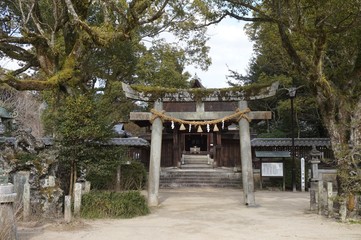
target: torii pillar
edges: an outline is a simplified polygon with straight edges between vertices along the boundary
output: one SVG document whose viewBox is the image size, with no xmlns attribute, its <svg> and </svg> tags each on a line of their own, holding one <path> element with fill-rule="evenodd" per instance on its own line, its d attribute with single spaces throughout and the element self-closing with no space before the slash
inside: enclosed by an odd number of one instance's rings
<svg viewBox="0 0 361 240">
<path fill-rule="evenodd" d="M 150 161 L 149 173 L 148 184 L 148 206 L 158 206 L 159 200 L 158 196 L 159 194 L 160 166 L 161 156 L 162 137 L 162 133 L 163 125 L 161 118 L 155 118 L 152 124 L 151 138 Z M 154 101 L 154 109 L 158 111 L 163 111 L 163 104 L 160 100 Z"/>
<path fill-rule="evenodd" d="M 242 176 L 242 180 L 244 196 L 244 203 L 248 206 L 255 206 L 254 183 L 253 175 L 252 160 L 251 149 L 250 134 L 249 123 L 247 119 L 241 118 L 239 121 L 239 126 L 240 146 L 241 156 Z M 248 108 L 247 101 L 239 101 L 238 104 L 240 111 L 244 111 Z"/>
</svg>

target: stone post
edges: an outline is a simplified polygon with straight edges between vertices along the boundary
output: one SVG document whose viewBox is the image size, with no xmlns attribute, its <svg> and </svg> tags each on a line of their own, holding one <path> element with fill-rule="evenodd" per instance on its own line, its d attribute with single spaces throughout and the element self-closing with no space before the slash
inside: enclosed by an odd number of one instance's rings
<svg viewBox="0 0 361 240">
<path fill-rule="evenodd" d="M 30 185 L 27 181 L 24 185 L 23 194 L 23 221 L 29 221 L 30 215 Z"/>
<path fill-rule="evenodd" d="M 0 181 L 0 239 L 5 240 L 18 240 L 16 222 L 14 212 L 14 203 L 16 200 L 17 193 L 14 193 L 14 188 L 13 184 L 9 183 L 1 183 Z"/>
<path fill-rule="evenodd" d="M 306 181 L 305 174 L 305 160 L 302 156 L 301 161 L 301 191 L 304 192 L 305 192 L 305 185 Z"/>
<path fill-rule="evenodd" d="M 341 222 L 346 222 L 347 211 L 346 202 L 345 200 L 342 200 L 340 203 L 339 211 L 340 217 Z"/>
<path fill-rule="evenodd" d="M 24 187 L 25 183 L 28 183 L 29 181 L 30 172 L 28 171 L 20 171 L 16 173 L 13 178 L 14 187 L 14 191 L 17 193 L 17 197 L 16 202 L 21 203 L 22 199 L 23 201 L 23 197 L 22 195 L 24 191 Z"/>
<path fill-rule="evenodd" d="M 312 211 L 316 211 L 317 209 L 317 199 L 316 195 L 317 197 L 316 191 L 318 184 L 317 182 L 313 181 L 311 181 L 310 184 L 310 190 L 309 188 L 310 196 L 310 210 Z"/>
<path fill-rule="evenodd" d="M 82 188 L 82 184 L 80 183 L 75 183 L 74 192 L 74 215 L 75 217 L 79 217 L 80 216 L 81 202 Z"/>
<path fill-rule="evenodd" d="M 151 141 L 150 160 L 148 186 L 148 206 L 157 206 L 158 204 L 159 181 L 160 177 L 160 164 L 161 154 L 162 138 L 162 134 L 163 124 L 161 118 L 155 118 L 152 124 Z M 157 111 L 163 111 L 163 103 L 157 99 L 154 104 L 154 109 Z"/>
<path fill-rule="evenodd" d="M 117 165 L 116 181 L 115 186 L 115 190 L 116 192 L 120 192 L 121 190 L 121 163 L 119 163 L 118 167 Z"/>
<path fill-rule="evenodd" d="M 241 157 L 242 173 L 242 177 L 244 197 L 244 203 L 249 206 L 255 206 L 254 183 L 253 175 L 252 160 L 251 149 L 250 136 L 249 123 L 247 119 L 241 118 L 239 122 L 240 145 Z M 245 111 L 248 107 L 246 101 L 239 101 L 238 104 L 240 111 Z"/>
<path fill-rule="evenodd" d="M 86 181 L 85 180 L 84 185 L 83 193 L 89 193 L 91 188 L 91 182 L 90 181 Z"/>
<path fill-rule="evenodd" d="M 310 180 L 317 180 L 319 179 L 318 166 L 318 164 L 321 162 L 317 159 L 313 159 L 310 161 L 311 165 L 312 179 Z"/>
<path fill-rule="evenodd" d="M 64 204 L 64 219 L 66 223 L 70 223 L 71 221 L 72 216 L 71 211 L 71 196 L 67 195 L 66 197 L 65 195 Z"/>
<path fill-rule="evenodd" d="M 323 208 L 324 204 L 323 193 L 323 182 L 324 181 L 320 180 L 319 179 L 317 187 L 318 189 L 317 195 L 318 209 L 318 214 L 321 215 L 322 213 Z"/>
<path fill-rule="evenodd" d="M 332 200 L 333 194 L 333 187 L 332 182 L 328 182 L 327 185 L 327 197 L 328 195 L 327 199 L 328 213 L 328 217 L 332 217 L 333 215 L 333 198 Z"/>
</svg>

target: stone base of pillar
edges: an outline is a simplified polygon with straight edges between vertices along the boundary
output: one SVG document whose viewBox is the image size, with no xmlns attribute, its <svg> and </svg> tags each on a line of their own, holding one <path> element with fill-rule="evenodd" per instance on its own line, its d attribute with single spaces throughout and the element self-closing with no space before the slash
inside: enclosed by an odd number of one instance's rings
<svg viewBox="0 0 361 240">
<path fill-rule="evenodd" d="M 158 200 L 158 196 L 154 194 L 149 193 L 148 196 L 148 206 L 153 207 L 154 207 L 158 206 L 159 202 Z"/>
<path fill-rule="evenodd" d="M 318 210 L 317 198 L 318 186 L 318 182 L 314 181 L 311 181 L 310 186 L 309 193 L 310 191 L 310 209 L 311 211 L 315 211 Z"/>
<path fill-rule="evenodd" d="M 15 193 L 14 192 L 14 187 L 11 183 L 4 185 L 0 185 L 0 238 L 3 240 L 18 240 L 16 222 L 14 214 L 13 205 L 16 199 L 17 194 Z"/>
</svg>

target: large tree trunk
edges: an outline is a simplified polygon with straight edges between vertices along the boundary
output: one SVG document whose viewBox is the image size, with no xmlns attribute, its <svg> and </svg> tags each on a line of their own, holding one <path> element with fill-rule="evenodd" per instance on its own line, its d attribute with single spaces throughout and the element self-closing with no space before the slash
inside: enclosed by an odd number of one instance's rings
<svg viewBox="0 0 361 240">
<path fill-rule="evenodd" d="M 340 201 L 347 204 L 347 208 L 349 211 L 353 211 L 355 207 L 355 194 L 359 193 L 361 189 L 361 171 L 358 166 L 360 165 L 361 159 L 361 97 L 355 105 L 353 99 L 349 97 L 334 96 L 327 99 L 318 96 L 318 104 L 319 104 L 324 123 L 329 133 L 333 152 L 335 157 L 335 164 L 338 171 L 337 176 L 338 190 L 338 194 Z"/>
</svg>

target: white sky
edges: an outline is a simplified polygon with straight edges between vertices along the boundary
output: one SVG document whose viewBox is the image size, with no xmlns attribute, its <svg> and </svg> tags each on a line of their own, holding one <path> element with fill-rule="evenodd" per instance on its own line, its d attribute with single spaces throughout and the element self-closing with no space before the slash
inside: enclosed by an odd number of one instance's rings
<svg viewBox="0 0 361 240">
<path fill-rule="evenodd" d="M 228 69 L 234 70 L 245 75 L 247 72 L 249 60 L 251 59 L 253 51 L 252 45 L 245 33 L 244 28 L 244 22 L 239 22 L 233 19 L 229 19 L 227 18 L 217 25 L 209 27 L 208 33 L 211 38 L 207 45 L 211 47 L 210 52 L 210 56 L 212 59 L 212 63 L 207 72 L 203 72 L 201 69 L 197 69 L 193 67 L 187 67 L 186 70 L 190 72 L 192 76 L 195 74 L 201 79 L 203 85 L 208 88 L 218 88 L 229 87 L 227 83 L 226 75 L 230 75 Z"/>
</svg>

